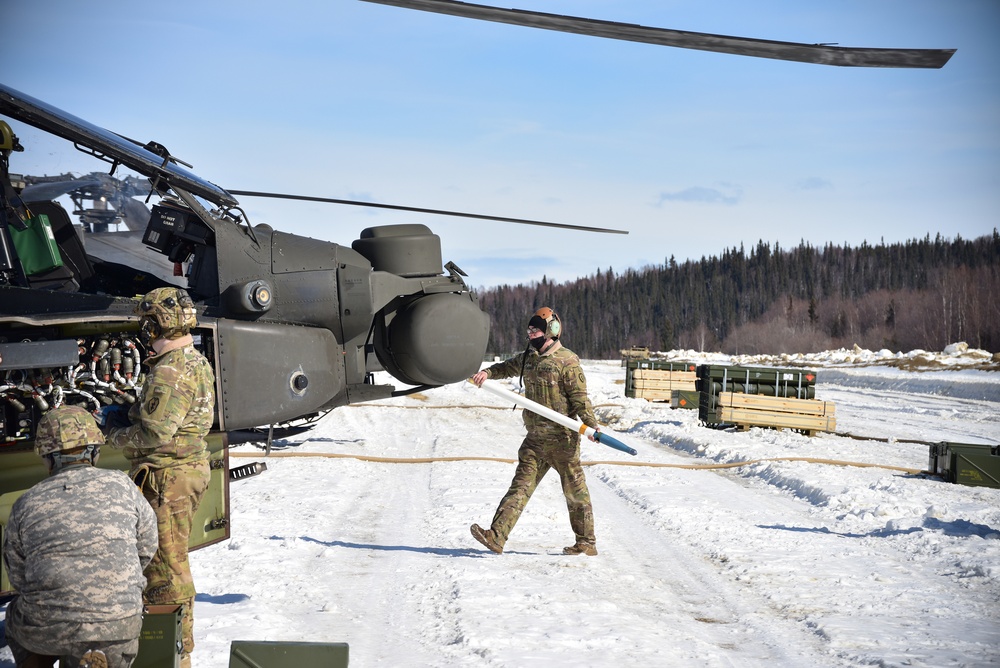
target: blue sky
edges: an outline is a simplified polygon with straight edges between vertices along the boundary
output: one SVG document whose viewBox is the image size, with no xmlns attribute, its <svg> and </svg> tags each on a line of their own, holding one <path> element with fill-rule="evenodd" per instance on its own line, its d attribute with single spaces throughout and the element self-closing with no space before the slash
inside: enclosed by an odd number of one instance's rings
<svg viewBox="0 0 1000 668">
<path fill-rule="evenodd" d="M 94 3 L 5 1 L 5 37 L 0 46 L 4 83 L 125 136 L 161 142 L 202 176 L 225 188 L 308 194 L 626 229 L 630 235 L 607 235 L 326 205 L 240 198 L 251 219 L 283 230 L 349 245 L 365 226 L 405 222 L 424 222 L 442 238 L 443 255 L 467 271 L 474 286 L 571 279 L 611 268 L 617 271 L 713 255 L 762 240 L 784 246 L 894 242 L 929 235 L 973 237 L 992 233 L 1000 218 L 1000 4 L 992 0 L 846 0 L 830 1 L 508 0 L 486 4 L 676 29 L 788 41 L 871 47 L 958 48 L 942 70 L 836 68 L 622 42 L 432 14 L 350 0 L 135 3 L 116 0 Z M 72 151 L 60 154 L 29 128 L 15 126 L 23 144 L 44 150 L 12 156 L 11 170 L 24 173 L 88 172 L 100 168 Z"/>
</svg>

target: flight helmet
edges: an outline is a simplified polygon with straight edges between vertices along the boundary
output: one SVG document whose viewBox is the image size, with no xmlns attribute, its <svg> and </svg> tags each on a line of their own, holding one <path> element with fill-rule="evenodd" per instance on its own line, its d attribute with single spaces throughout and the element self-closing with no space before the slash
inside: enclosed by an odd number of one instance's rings
<svg viewBox="0 0 1000 668">
<path fill-rule="evenodd" d="M 175 287 L 157 288 L 146 294 L 136 307 L 136 314 L 140 316 L 140 328 L 144 339 L 148 342 L 158 339 L 175 339 L 187 334 L 198 324 L 194 303 L 186 290 Z"/>
<path fill-rule="evenodd" d="M 540 339 L 535 339 L 532 341 L 539 341 L 537 347 L 544 345 L 544 341 L 549 339 L 556 340 L 560 338 L 562 331 L 561 320 L 558 315 L 549 307 L 542 307 L 535 312 L 529 321 L 528 326 L 529 328 L 533 327 L 543 332 L 544 337 Z"/>
</svg>

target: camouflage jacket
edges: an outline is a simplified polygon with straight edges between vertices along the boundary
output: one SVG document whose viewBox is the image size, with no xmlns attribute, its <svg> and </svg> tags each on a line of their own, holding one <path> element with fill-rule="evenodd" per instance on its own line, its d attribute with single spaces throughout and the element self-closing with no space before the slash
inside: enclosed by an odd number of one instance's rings
<svg viewBox="0 0 1000 668">
<path fill-rule="evenodd" d="M 26 622 L 26 630 L 35 629 L 40 633 L 51 632 L 53 628 L 84 624 L 91 628 L 119 629 L 122 621 L 137 617 L 142 611 L 142 594 L 147 582 L 142 572 L 158 548 L 157 521 L 150 505 L 133 482 L 122 472 L 80 465 L 69 467 L 33 486 L 14 503 L 4 535 L 3 552 L 11 585 L 19 593 L 18 608 Z"/>
<path fill-rule="evenodd" d="M 143 464 L 161 468 L 209 459 L 205 438 L 213 425 L 215 379 L 210 364 L 191 344 L 151 357 L 147 362 L 152 366 L 144 381 L 139 400 L 128 411 L 132 426 L 113 430 L 107 437 L 107 443 L 112 447 L 122 449 L 134 468 Z"/>
<path fill-rule="evenodd" d="M 599 425 L 594 414 L 587 392 L 586 379 L 577 355 L 561 345 L 540 355 L 533 349 L 487 368 L 489 378 L 507 378 L 520 376 L 523 363 L 523 377 L 525 397 L 560 413 L 581 421 L 590 427 L 597 429 Z M 559 431 L 576 433 L 532 412 L 524 410 L 522 419 L 530 435 L 540 436 Z"/>
</svg>

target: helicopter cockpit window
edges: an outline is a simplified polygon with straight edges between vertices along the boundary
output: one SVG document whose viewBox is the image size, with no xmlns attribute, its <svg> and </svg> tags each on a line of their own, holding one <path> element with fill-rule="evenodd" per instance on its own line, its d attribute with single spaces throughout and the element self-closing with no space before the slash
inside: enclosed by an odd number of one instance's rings
<svg viewBox="0 0 1000 668">
<path fill-rule="evenodd" d="M 174 262 L 142 245 L 142 236 L 148 225 L 152 210 L 162 199 L 148 178 L 120 164 L 110 163 L 98 153 L 11 119 L 10 126 L 24 151 L 9 152 L 2 177 L 11 187 L 6 191 L 24 208 L 30 229 L 26 233 L 16 230 L 7 235 L 14 241 L 0 279 L 5 284 L 64 292 L 131 294 L 144 292 L 148 285 L 185 285 Z"/>
</svg>

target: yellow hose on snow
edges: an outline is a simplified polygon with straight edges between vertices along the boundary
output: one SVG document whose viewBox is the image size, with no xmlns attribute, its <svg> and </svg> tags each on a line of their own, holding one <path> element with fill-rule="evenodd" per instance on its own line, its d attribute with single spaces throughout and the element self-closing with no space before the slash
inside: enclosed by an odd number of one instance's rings
<svg viewBox="0 0 1000 668">
<path fill-rule="evenodd" d="M 887 469 L 912 474 L 925 473 L 921 470 L 882 464 L 844 461 L 805 457 L 779 457 L 749 460 L 737 462 L 704 464 L 681 464 L 650 462 L 618 461 L 581 461 L 581 465 L 588 466 L 601 465 L 705 470 L 735 468 L 769 462 L 794 461 L 850 467 Z M 476 456 L 425 457 L 417 458 L 396 458 L 340 453 L 272 453 L 267 458 L 325 458 L 354 459 L 367 462 L 405 464 L 418 464 L 444 462 L 473 461 L 482 461 L 512 464 L 518 461 L 514 459 L 494 457 Z M 230 451 L 230 457 L 260 457 L 260 453 L 246 453 Z"/>
</svg>

